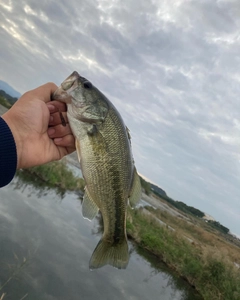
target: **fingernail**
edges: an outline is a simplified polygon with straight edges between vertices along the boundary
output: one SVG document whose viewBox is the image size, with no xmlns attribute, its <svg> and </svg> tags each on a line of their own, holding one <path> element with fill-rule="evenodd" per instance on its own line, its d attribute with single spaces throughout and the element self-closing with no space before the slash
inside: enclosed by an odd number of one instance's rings
<svg viewBox="0 0 240 300">
<path fill-rule="evenodd" d="M 56 143 L 60 143 L 62 140 L 62 138 L 55 138 L 54 141 Z"/>
<path fill-rule="evenodd" d="M 53 118 L 54 120 L 53 116 L 50 116 L 50 122 L 53 122 Z"/>
<path fill-rule="evenodd" d="M 55 133 L 55 129 L 51 127 L 51 128 L 48 129 L 48 135 L 53 135 Z"/>
</svg>

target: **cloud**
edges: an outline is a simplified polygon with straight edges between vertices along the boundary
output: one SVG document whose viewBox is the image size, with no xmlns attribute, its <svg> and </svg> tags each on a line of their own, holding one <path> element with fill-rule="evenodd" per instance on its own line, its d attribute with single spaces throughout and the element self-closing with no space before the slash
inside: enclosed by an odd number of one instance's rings
<svg viewBox="0 0 240 300">
<path fill-rule="evenodd" d="M 237 201 L 239 193 L 239 134 L 240 104 L 238 100 L 240 92 L 239 53 L 239 16 L 240 7 L 237 1 L 194 1 L 190 0 L 140 1 L 133 0 L 126 3 L 119 1 L 80 1 L 70 0 L 67 5 L 63 1 L 39 2 L 28 0 L 20 2 L 9 1 L 1 5 L 0 18 L 1 46 L 0 50 L 1 64 L 0 77 L 22 93 L 48 81 L 53 81 L 59 84 L 75 69 L 93 82 L 98 88 L 104 92 L 119 110 L 131 132 L 134 157 L 139 171 L 166 190 L 169 195 L 212 214 L 215 218 L 239 234 L 239 224 L 236 219 L 229 220 L 227 210 L 220 204 L 225 202 L 229 209 L 239 208 Z"/>
</svg>

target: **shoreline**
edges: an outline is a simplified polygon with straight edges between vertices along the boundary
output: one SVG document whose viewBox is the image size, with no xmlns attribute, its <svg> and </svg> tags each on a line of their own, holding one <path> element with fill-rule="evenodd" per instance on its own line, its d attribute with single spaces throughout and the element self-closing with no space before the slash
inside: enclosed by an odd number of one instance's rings
<svg viewBox="0 0 240 300">
<path fill-rule="evenodd" d="M 225 244 L 221 236 L 214 233 L 209 233 L 207 227 L 200 228 L 207 225 L 199 219 L 181 213 L 162 201 L 160 208 L 154 209 L 149 207 L 134 209 L 128 209 L 126 229 L 128 237 L 139 247 L 147 251 L 155 256 L 163 262 L 166 266 L 175 271 L 177 275 L 184 280 L 202 296 L 206 300 L 240 300 L 240 271 L 234 264 L 230 255 L 226 256 L 219 245 L 223 245 L 228 252 L 233 251 L 236 263 L 240 263 L 240 255 L 238 256 L 236 252 L 240 253 L 240 248 L 234 250 L 232 245 Z M 84 182 L 78 178 L 76 182 L 69 187 L 69 182 L 64 181 L 69 177 L 69 171 L 66 161 L 61 161 L 50 165 L 50 170 L 48 165 L 44 165 L 37 169 L 26 171 L 39 177 L 41 181 L 59 187 L 59 181 L 61 184 L 60 188 L 74 191 L 79 190 L 83 191 L 84 187 Z M 154 201 L 161 201 L 161 200 L 154 197 Z M 222 244 L 217 240 L 222 239 Z M 166 211 L 168 206 L 170 211 Z M 146 201 L 145 196 L 142 197 Z"/>
</svg>

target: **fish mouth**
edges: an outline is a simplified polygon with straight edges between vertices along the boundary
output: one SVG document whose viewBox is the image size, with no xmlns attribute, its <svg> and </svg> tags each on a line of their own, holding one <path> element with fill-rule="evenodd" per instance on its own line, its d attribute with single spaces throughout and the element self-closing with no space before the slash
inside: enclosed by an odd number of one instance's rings
<svg viewBox="0 0 240 300">
<path fill-rule="evenodd" d="M 72 98 L 70 94 L 72 90 L 73 90 L 77 87 L 78 83 L 78 79 L 81 78 L 81 77 L 76 70 L 72 74 L 65 79 L 53 94 L 52 96 L 52 100 L 57 100 L 61 102 L 67 103 L 71 103 L 71 98 Z"/>
<path fill-rule="evenodd" d="M 67 105 L 67 103 L 71 103 L 71 96 L 65 91 L 61 88 L 61 86 L 57 88 L 57 89 L 52 96 L 52 101 L 55 100 L 66 103 Z"/>
</svg>

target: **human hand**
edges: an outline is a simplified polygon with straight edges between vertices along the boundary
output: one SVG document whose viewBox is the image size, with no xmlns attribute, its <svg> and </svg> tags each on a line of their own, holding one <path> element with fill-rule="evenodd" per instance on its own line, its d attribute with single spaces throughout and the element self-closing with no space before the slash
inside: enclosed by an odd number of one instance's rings
<svg viewBox="0 0 240 300">
<path fill-rule="evenodd" d="M 26 92 L 2 117 L 11 129 L 16 144 L 17 154 L 17 169 L 30 167 L 47 163 L 48 162 L 61 159 L 64 156 L 74 151 L 75 151 L 75 141 L 68 123 L 66 113 L 66 104 L 56 101 L 51 101 L 51 96 L 58 87 L 53 83 L 47 83 L 33 90 Z M 63 116 L 67 123 L 65 127 L 62 124 L 59 112 L 62 112 Z"/>
</svg>

